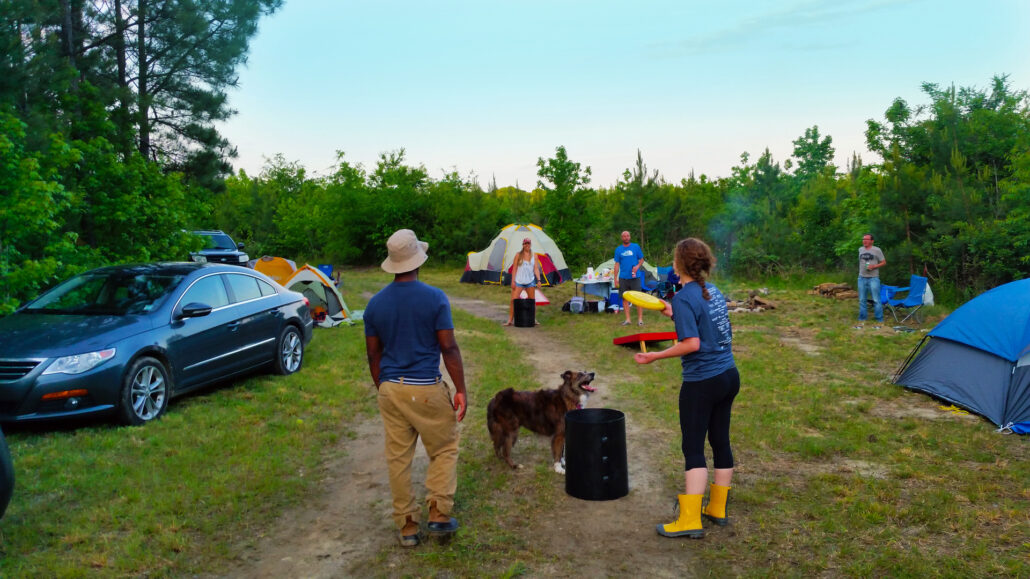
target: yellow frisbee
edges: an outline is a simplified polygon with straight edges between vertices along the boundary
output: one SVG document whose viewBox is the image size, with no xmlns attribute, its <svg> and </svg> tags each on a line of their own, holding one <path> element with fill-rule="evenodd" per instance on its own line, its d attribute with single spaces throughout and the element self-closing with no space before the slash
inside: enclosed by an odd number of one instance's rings
<svg viewBox="0 0 1030 579">
<path fill-rule="evenodd" d="M 665 302 L 657 297 L 638 291 L 634 291 L 630 290 L 623 293 L 622 298 L 632 304 L 645 309 L 658 310 L 665 310 Z"/>
</svg>

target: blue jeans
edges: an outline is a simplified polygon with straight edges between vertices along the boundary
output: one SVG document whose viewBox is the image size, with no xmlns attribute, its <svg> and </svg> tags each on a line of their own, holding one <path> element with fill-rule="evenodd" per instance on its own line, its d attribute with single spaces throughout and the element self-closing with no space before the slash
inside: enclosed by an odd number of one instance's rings
<svg viewBox="0 0 1030 579">
<path fill-rule="evenodd" d="M 883 307 L 880 294 L 881 285 L 879 277 L 858 277 L 858 292 L 859 308 L 858 321 L 865 321 L 867 318 L 867 296 L 871 297 L 874 302 L 874 313 L 875 317 L 878 322 L 883 322 Z"/>
</svg>

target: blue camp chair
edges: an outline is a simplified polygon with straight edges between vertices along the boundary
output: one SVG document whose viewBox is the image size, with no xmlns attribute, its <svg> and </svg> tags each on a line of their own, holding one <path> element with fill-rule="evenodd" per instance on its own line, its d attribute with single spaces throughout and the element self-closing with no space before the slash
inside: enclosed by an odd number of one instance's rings
<svg viewBox="0 0 1030 579">
<path fill-rule="evenodd" d="M 923 306 L 925 293 L 928 281 L 926 277 L 911 275 L 909 287 L 881 286 L 881 299 L 884 306 L 888 308 L 897 322 L 902 324 L 911 319 L 918 323 L 922 323 L 920 311 Z M 906 292 L 905 296 L 897 299 L 893 296 Z M 898 318 L 900 313 L 902 317 Z"/>
<path fill-rule="evenodd" d="M 659 280 L 655 288 L 652 289 L 650 293 L 659 298 L 669 300 L 676 290 L 675 285 L 678 280 L 678 276 L 673 272 L 673 267 L 658 267 Z"/>
<path fill-rule="evenodd" d="M 658 285 L 658 281 L 652 282 L 648 279 L 648 271 L 642 267 L 638 270 L 637 275 L 641 280 L 641 291 L 645 293 L 652 293 Z"/>
<path fill-rule="evenodd" d="M 902 289 L 898 286 L 894 286 L 883 284 L 880 285 L 880 300 L 886 309 L 889 298 L 890 300 L 897 292 Z M 871 298 L 867 299 L 868 304 L 872 304 Z"/>
</svg>

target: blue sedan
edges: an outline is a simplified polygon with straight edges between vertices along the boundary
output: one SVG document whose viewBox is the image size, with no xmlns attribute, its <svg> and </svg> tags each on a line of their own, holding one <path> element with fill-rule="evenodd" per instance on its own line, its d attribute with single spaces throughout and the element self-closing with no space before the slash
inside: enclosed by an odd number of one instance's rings
<svg viewBox="0 0 1030 579">
<path fill-rule="evenodd" d="M 171 398 L 216 381 L 266 367 L 286 376 L 301 369 L 305 347 L 312 337 L 312 320 L 306 298 L 283 288 L 260 272 L 227 265 L 188 263 L 165 263 L 106 267 L 75 276 L 0 320 L 0 421 L 11 422 L 113 414 L 123 424 L 140 425 L 162 416 Z"/>
</svg>

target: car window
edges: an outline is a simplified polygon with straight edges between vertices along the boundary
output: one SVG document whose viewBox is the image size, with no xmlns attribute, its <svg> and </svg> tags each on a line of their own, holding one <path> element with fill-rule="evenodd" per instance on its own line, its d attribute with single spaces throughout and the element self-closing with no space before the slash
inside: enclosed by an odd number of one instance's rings
<svg viewBox="0 0 1030 579">
<path fill-rule="evenodd" d="M 273 295 L 277 293 L 274 287 L 270 284 L 261 280 L 257 280 L 259 285 L 262 296 L 266 296 Z"/>
<path fill-rule="evenodd" d="M 246 275 L 230 274 L 225 276 L 228 281 L 233 293 L 235 302 L 241 302 L 259 298 L 262 294 L 256 278 Z"/>
<path fill-rule="evenodd" d="M 192 303 L 201 303 L 214 308 L 226 306 L 229 302 L 225 287 L 222 281 L 222 276 L 216 275 L 212 275 L 203 278 L 193 284 L 185 294 L 179 303 L 185 305 Z"/>
<path fill-rule="evenodd" d="M 148 312 L 158 307 L 166 296 L 177 286 L 182 276 L 169 276 L 137 275 L 130 278 L 122 278 L 118 280 L 120 284 L 115 292 L 117 308 L 129 314 L 140 314 Z"/>
<path fill-rule="evenodd" d="M 60 285 L 33 302 L 25 311 L 30 313 L 35 312 L 96 315 L 111 315 L 142 314 L 157 308 L 163 300 L 180 282 L 182 275 L 157 275 L 136 270 L 119 270 L 79 275 Z"/>
<path fill-rule="evenodd" d="M 73 313 L 81 313 L 102 302 L 104 289 L 109 285 L 107 276 L 97 276 L 87 275 L 77 277 L 72 279 L 45 295 L 30 307 L 30 309 L 41 309 Z"/>
<path fill-rule="evenodd" d="M 233 251 L 237 250 L 237 246 L 229 236 L 224 234 L 211 234 L 203 236 L 207 238 L 206 249 L 212 249 Z"/>
</svg>

